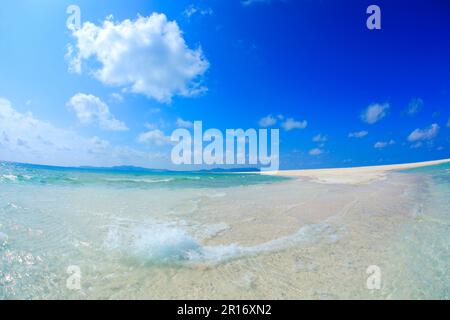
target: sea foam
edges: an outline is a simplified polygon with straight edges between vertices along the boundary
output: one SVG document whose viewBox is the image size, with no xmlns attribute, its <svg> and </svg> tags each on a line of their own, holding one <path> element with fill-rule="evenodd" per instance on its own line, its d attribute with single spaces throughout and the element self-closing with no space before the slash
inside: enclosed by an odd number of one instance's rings
<svg viewBox="0 0 450 320">
<path fill-rule="evenodd" d="M 252 246 L 246 246 L 236 243 L 212 246 L 204 245 L 181 227 L 162 223 L 154 223 L 133 227 L 121 225 L 114 225 L 109 228 L 105 244 L 109 249 L 116 250 L 149 263 L 184 265 L 208 264 L 212 265 L 248 256 L 284 249 L 296 245 L 305 244 L 323 236 L 332 243 L 337 236 L 331 226 L 325 223 L 309 225 L 300 228 L 296 233 Z"/>
</svg>

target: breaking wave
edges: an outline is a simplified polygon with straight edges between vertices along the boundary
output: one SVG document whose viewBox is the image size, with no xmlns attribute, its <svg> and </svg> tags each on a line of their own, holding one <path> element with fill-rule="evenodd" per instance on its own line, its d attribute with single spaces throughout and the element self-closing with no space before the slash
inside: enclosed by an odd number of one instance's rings
<svg viewBox="0 0 450 320">
<path fill-rule="evenodd" d="M 119 251 L 149 263 L 162 264 L 190 265 L 201 264 L 217 264 L 231 260 L 273 251 L 281 250 L 291 246 L 309 243 L 316 240 L 320 237 L 324 237 L 331 242 L 336 241 L 336 234 L 330 225 L 324 223 L 309 225 L 300 228 L 296 233 L 252 246 L 244 246 L 237 243 L 213 246 L 203 245 L 181 227 L 167 224 L 154 223 L 142 226 L 128 227 L 117 225 L 110 226 L 107 235 L 105 246 L 110 249 Z"/>
</svg>

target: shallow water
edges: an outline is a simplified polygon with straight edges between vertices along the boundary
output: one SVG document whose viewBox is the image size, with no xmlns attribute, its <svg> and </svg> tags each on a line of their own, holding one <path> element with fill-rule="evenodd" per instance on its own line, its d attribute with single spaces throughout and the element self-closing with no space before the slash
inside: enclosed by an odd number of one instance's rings
<svg viewBox="0 0 450 320">
<path fill-rule="evenodd" d="M 327 185 L 305 180 L 241 174 L 116 172 L 88 169 L 81 170 L 2 164 L 0 170 L 0 298 L 50 299 L 59 298 L 107 299 L 126 298 L 314 298 L 324 299 L 345 298 L 449 298 L 449 174 L 450 167 L 446 165 L 389 174 L 386 180 L 364 185 Z M 372 291 L 367 288 L 367 266 L 377 265 L 381 271 L 381 287 Z M 80 290 L 74 290 L 69 284 L 73 270 L 80 270 Z"/>
</svg>

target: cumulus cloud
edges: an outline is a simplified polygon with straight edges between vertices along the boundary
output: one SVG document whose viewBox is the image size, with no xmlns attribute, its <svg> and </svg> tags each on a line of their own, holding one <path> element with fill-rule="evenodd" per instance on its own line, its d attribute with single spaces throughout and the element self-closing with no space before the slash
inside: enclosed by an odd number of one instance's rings
<svg viewBox="0 0 450 320">
<path fill-rule="evenodd" d="M 323 150 L 319 148 L 313 148 L 315 149 L 311 149 L 309 152 L 309 154 L 313 156 L 317 156 L 323 153 Z"/>
<path fill-rule="evenodd" d="M 71 98 L 67 104 L 70 108 L 74 110 L 79 121 L 84 124 L 97 123 L 101 128 L 105 130 L 116 131 L 124 131 L 128 130 L 127 126 L 123 122 L 116 119 L 111 113 L 107 104 L 102 101 L 97 97 L 89 94 L 77 93 Z"/>
<path fill-rule="evenodd" d="M 185 128 L 192 128 L 193 126 L 193 122 L 191 121 L 185 120 L 181 118 L 179 118 L 176 120 L 176 124 L 178 127 Z"/>
<path fill-rule="evenodd" d="M 169 144 L 171 144 L 171 138 L 170 136 L 166 136 L 160 129 L 152 129 L 148 131 L 143 133 L 141 133 L 138 137 L 138 142 L 145 144 L 153 144 L 157 146 L 161 146 Z"/>
<path fill-rule="evenodd" d="M 361 115 L 361 119 L 365 122 L 369 124 L 373 124 L 385 117 L 389 108 L 389 104 L 387 103 L 382 104 L 376 103 L 370 105 L 363 111 Z"/>
<path fill-rule="evenodd" d="M 98 26 L 90 22 L 84 23 L 82 27 L 72 33 L 76 42 L 75 46 L 69 44 L 66 56 L 69 60 L 69 70 L 79 73 L 83 70 L 82 63 L 93 59 L 98 62 L 99 68 L 93 70 L 94 76 L 105 85 L 121 87 L 128 91 L 144 95 L 160 102 L 170 102 L 175 95 L 192 96 L 207 90 L 201 83 L 202 76 L 209 67 L 209 63 L 203 54 L 201 48 L 193 49 L 189 48 L 184 40 L 182 32 L 175 21 L 169 21 L 164 14 L 154 13 L 147 17 L 138 16 L 136 20 L 125 20 L 121 22 L 113 22 L 111 17 Z"/>
<path fill-rule="evenodd" d="M 314 142 L 326 142 L 328 139 L 328 137 L 321 134 L 317 134 L 319 135 L 314 136 L 312 140 Z"/>
<path fill-rule="evenodd" d="M 420 98 L 413 98 L 409 103 L 408 107 L 406 111 L 407 115 L 413 116 L 419 112 L 423 106 L 424 103 L 422 99 Z"/>
<path fill-rule="evenodd" d="M 438 124 L 434 123 L 430 127 L 423 129 L 415 129 L 408 137 L 408 141 L 413 142 L 429 140 L 431 140 L 435 137 L 436 137 L 438 133 L 440 128 Z"/>
<path fill-rule="evenodd" d="M 385 141 L 387 142 L 382 141 L 376 142 L 374 146 L 374 148 L 379 149 L 381 149 L 387 147 L 387 146 L 395 144 L 395 141 L 391 139 L 390 141 Z"/>
<path fill-rule="evenodd" d="M 61 129 L 56 127 L 50 123 L 37 119 L 30 113 L 21 113 L 15 110 L 7 99 L 0 98 L 0 150 L 1 160 L 8 161 L 68 166 L 89 165 L 105 166 L 127 164 L 146 166 L 161 166 L 163 161 L 158 160 L 160 155 L 139 151 L 131 148 L 111 145 L 108 141 L 96 137 L 88 138 L 81 136 L 74 131 Z"/>
<path fill-rule="evenodd" d="M 351 138 L 362 138 L 368 135 L 368 131 L 364 130 L 361 131 L 353 132 L 352 132 L 348 134 L 348 137 Z"/>
</svg>

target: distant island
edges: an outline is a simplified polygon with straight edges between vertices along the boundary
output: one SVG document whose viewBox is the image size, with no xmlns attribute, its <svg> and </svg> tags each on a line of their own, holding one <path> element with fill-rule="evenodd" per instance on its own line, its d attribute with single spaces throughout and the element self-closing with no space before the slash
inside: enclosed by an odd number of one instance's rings
<svg viewBox="0 0 450 320">
<path fill-rule="evenodd" d="M 195 170 L 179 170 L 159 169 L 147 168 L 135 166 L 115 166 L 107 167 L 85 166 L 66 167 L 62 166 L 41 165 L 37 164 L 21 163 L 2 161 L 0 159 L 0 163 L 7 163 L 24 167 L 31 167 L 43 169 L 54 170 L 70 170 L 93 171 L 120 172 L 127 173 L 241 173 L 260 172 L 260 168 L 218 168 Z"/>
</svg>

